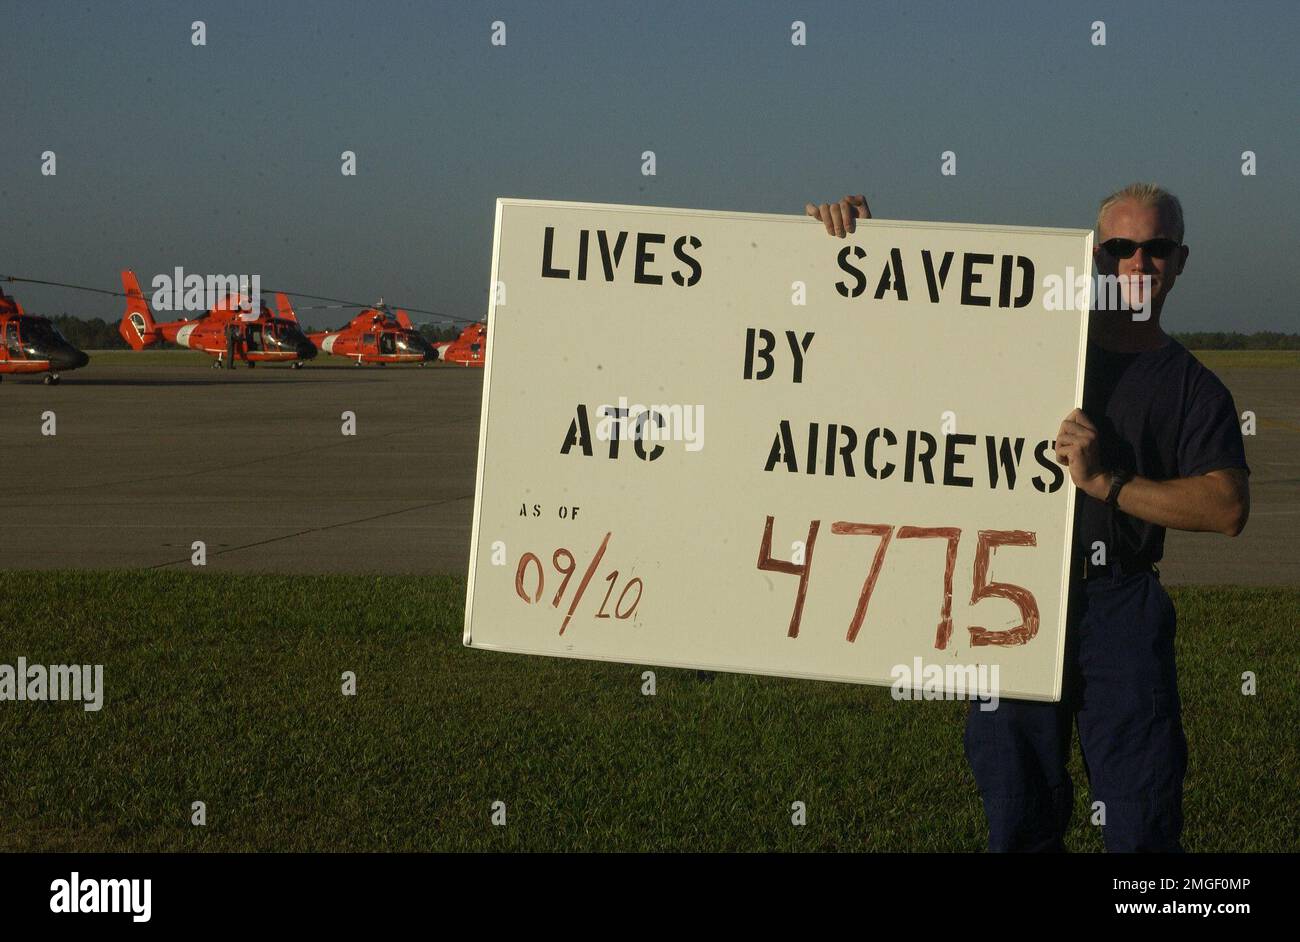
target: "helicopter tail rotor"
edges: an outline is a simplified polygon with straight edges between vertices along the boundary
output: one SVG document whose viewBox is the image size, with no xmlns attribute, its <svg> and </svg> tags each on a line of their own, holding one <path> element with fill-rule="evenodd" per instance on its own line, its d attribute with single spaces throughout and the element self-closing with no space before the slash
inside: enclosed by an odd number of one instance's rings
<svg viewBox="0 0 1300 942">
<path fill-rule="evenodd" d="M 119 333 L 134 350 L 142 350 L 155 344 L 163 338 L 153 319 L 147 303 L 140 288 L 138 280 L 133 271 L 125 270 L 121 273 L 124 290 L 127 296 L 126 310 L 119 326 Z"/>
</svg>

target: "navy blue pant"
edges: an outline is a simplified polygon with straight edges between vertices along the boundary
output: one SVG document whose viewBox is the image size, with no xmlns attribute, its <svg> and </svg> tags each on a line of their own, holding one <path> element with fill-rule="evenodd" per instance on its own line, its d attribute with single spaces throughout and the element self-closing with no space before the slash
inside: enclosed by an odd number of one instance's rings
<svg viewBox="0 0 1300 942">
<path fill-rule="evenodd" d="M 979 787 L 988 823 L 990 852 L 1061 851 L 1073 806 L 1073 783 L 1065 768 L 1075 721 L 1093 800 L 1104 803 L 1103 837 L 1108 852 L 1181 852 L 1182 796 L 1188 748 L 1181 723 L 1174 654 L 1175 607 L 1154 573 L 1140 572 L 1125 575 L 1115 574 L 1072 584 L 1069 607 L 1062 702 L 1053 703 L 1003 699 L 996 710 L 984 712 L 972 701 L 965 732 L 965 751 Z"/>
</svg>

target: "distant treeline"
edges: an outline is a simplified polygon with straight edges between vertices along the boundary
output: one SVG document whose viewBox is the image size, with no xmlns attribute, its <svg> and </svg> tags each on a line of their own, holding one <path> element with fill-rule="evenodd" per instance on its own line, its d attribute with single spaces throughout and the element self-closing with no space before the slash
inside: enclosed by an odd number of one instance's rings
<svg viewBox="0 0 1300 942">
<path fill-rule="evenodd" d="M 73 345 L 82 350 L 126 349 L 128 345 L 118 334 L 118 321 L 109 322 L 99 318 L 83 319 L 65 314 L 50 318 L 55 326 Z"/>
<path fill-rule="evenodd" d="M 83 350 L 127 349 L 127 345 L 118 332 L 118 321 L 109 322 L 101 318 L 84 319 L 65 314 L 50 318 L 60 332 L 76 347 Z M 432 342 L 455 340 L 463 330 L 463 326 L 446 326 L 440 327 L 429 324 L 419 324 L 418 328 L 421 334 Z M 311 332 L 327 329 L 304 325 L 304 331 Z"/>
<path fill-rule="evenodd" d="M 1248 334 L 1233 332 L 1187 332 L 1170 334 L 1188 349 L 1198 350 L 1300 350 L 1300 335 L 1277 332 L 1259 332 Z M 83 319 L 64 314 L 52 319 L 62 334 L 77 347 L 84 350 L 105 349 L 123 349 L 127 346 L 118 333 L 118 323 L 106 321 L 100 318 Z M 432 342 L 456 340 L 464 326 L 437 326 L 422 323 L 418 327 L 421 334 Z M 305 325 L 307 333 L 325 329 Z"/>
<path fill-rule="evenodd" d="M 437 327 L 427 324 L 420 324 L 418 328 L 422 336 L 432 342 L 451 341 L 458 338 L 468 324 L 444 327 Z"/>
<path fill-rule="evenodd" d="M 1186 333 L 1172 333 L 1171 336 L 1189 350 L 1291 350 L 1300 349 L 1300 334 L 1288 334 L 1277 332 L 1258 332 L 1249 334 L 1221 332 L 1190 332 Z"/>
</svg>

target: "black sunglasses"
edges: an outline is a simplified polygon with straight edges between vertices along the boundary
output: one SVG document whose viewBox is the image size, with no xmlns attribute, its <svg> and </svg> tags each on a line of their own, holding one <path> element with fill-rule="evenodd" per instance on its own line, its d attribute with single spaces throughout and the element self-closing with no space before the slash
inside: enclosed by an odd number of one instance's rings
<svg viewBox="0 0 1300 942">
<path fill-rule="evenodd" d="M 1101 243 L 1101 248 L 1116 259 L 1126 259 L 1132 257 L 1140 247 L 1149 257 L 1156 259 L 1166 259 L 1182 244 L 1174 240 L 1167 238 L 1155 238 L 1139 243 L 1129 239 L 1121 238 L 1113 238 Z"/>
</svg>

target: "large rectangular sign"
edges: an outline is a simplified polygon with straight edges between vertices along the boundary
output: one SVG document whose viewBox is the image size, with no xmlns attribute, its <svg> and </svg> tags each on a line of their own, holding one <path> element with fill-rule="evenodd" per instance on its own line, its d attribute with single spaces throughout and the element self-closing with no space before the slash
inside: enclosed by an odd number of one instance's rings
<svg viewBox="0 0 1300 942">
<path fill-rule="evenodd" d="M 917 692 L 962 693 L 991 672 L 1001 697 L 1059 700 L 1074 490 L 1052 447 L 1061 420 L 1081 402 L 1090 285 L 1075 290 L 1075 278 L 1091 271 L 1091 231 L 872 220 L 841 241 L 808 217 L 505 199 L 497 201 L 491 305 L 464 640 L 490 650 L 890 685 Z"/>
</svg>

